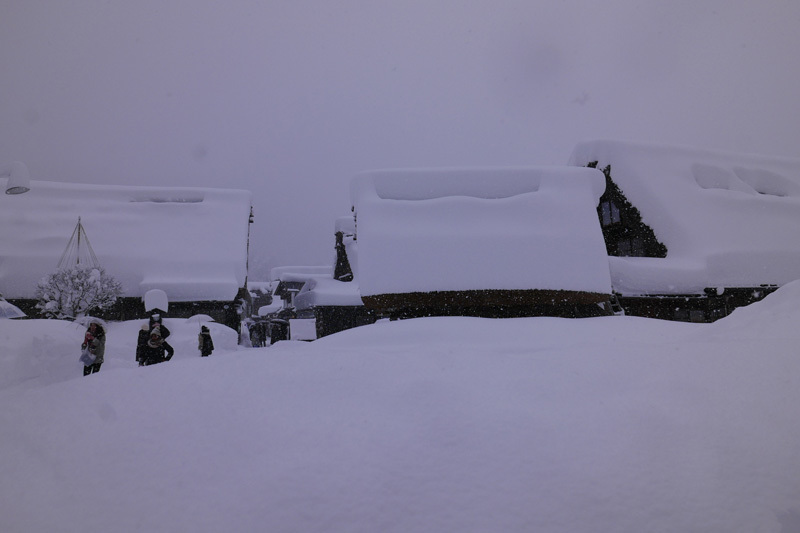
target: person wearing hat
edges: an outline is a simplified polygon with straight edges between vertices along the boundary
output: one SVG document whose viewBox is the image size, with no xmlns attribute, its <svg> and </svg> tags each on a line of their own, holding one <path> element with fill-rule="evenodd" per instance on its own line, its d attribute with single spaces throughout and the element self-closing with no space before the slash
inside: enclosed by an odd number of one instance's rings
<svg viewBox="0 0 800 533">
<path fill-rule="evenodd" d="M 104 361 L 105 339 L 105 331 L 101 324 L 92 321 L 88 326 L 81 348 L 88 351 L 93 358 L 93 363 L 84 366 L 83 376 L 99 372 L 101 366 Z"/>
<path fill-rule="evenodd" d="M 214 348 L 213 341 L 210 335 L 210 332 L 207 326 L 203 325 L 201 328 L 200 334 L 198 336 L 198 348 L 201 353 L 201 357 L 205 357 L 211 354 Z"/>
<path fill-rule="evenodd" d="M 150 316 L 148 322 L 142 326 L 137 338 L 136 360 L 140 366 L 154 364 L 168 360 L 172 357 L 174 350 L 166 340 L 170 335 L 169 329 L 164 325 L 160 310 L 154 310 Z M 158 327 L 157 337 L 158 341 L 154 339 L 152 333 Z M 158 343 L 159 348 L 153 346 Z M 164 358 L 164 352 L 168 354 Z M 163 350 L 159 349 L 163 345 Z M 161 353 L 155 353 L 154 350 Z"/>
<path fill-rule="evenodd" d="M 160 327 L 160 332 L 163 339 L 167 339 L 170 335 L 169 329 L 163 324 L 163 320 L 161 314 L 155 313 L 150 316 L 149 321 L 149 326 L 148 331 L 152 331 L 153 328 L 157 326 Z"/>
<path fill-rule="evenodd" d="M 148 338 L 143 347 L 142 354 L 140 363 L 144 366 L 148 366 L 170 360 L 174 354 L 174 350 L 164 338 L 161 333 L 161 327 L 157 325 L 149 331 Z"/>
</svg>

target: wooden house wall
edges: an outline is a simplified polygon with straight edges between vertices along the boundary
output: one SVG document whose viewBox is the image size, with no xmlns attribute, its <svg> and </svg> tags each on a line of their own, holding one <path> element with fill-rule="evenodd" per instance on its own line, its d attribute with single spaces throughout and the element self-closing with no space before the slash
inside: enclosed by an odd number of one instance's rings
<svg viewBox="0 0 800 533">
<path fill-rule="evenodd" d="M 369 309 L 363 306 L 317 306 L 298 314 L 298 318 L 316 318 L 316 334 L 318 338 L 356 327 L 371 324 L 377 321 L 381 317 L 375 310 Z"/>
<path fill-rule="evenodd" d="M 729 315 L 734 309 L 759 301 L 779 288 L 773 285 L 765 285 L 757 287 L 724 289 L 721 293 L 715 289 L 706 289 L 703 294 L 671 295 L 616 296 L 619 302 L 627 315 L 659 319 L 692 322 L 712 322 Z"/>
<path fill-rule="evenodd" d="M 238 310 L 245 298 L 249 300 L 249 296 L 245 295 L 246 291 L 240 289 L 238 297 L 231 301 L 206 301 L 170 302 L 168 311 L 164 316 L 168 318 L 187 318 L 199 314 L 205 314 L 210 316 L 217 322 L 239 331 L 240 325 L 240 317 Z M 105 320 L 122 321 L 148 318 L 142 298 L 138 297 L 120 297 L 113 306 L 103 312 L 93 312 L 92 315 Z M 35 305 L 39 302 L 34 299 L 14 299 L 9 301 L 17 306 L 31 318 L 37 318 L 41 316 Z"/>
<path fill-rule="evenodd" d="M 391 318 L 405 318 L 429 316 L 470 316 L 496 318 L 535 316 L 584 317 L 606 314 L 610 295 L 580 291 L 552 290 L 534 290 L 475 290 L 418 292 L 362 296 L 365 306 Z"/>
</svg>

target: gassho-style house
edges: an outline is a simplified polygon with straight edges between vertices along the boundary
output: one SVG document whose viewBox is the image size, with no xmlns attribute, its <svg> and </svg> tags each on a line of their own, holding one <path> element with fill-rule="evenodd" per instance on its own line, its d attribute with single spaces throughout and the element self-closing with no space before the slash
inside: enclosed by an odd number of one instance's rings
<svg viewBox="0 0 800 533">
<path fill-rule="evenodd" d="M 247 283 L 249 228 L 252 221 L 251 193 L 243 190 L 93 185 L 26 180 L 25 190 L 17 194 L 0 194 L 0 294 L 32 316 L 37 316 L 35 294 L 37 282 L 56 270 L 79 220 L 99 265 L 122 285 L 122 296 L 105 316 L 118 321 L 144 316 L 143 296 L 152 289 L 164 290 L 168 299 L 170 317 L 186 317 L 203 313 L 235 329 L 239 328 L 241 308 L 248 298 Z M 0 186 L 5 190 L 17 181 L 25 166 L 15 165 L 7 178 L 0 177 Z"/>
<path fill-rule="evenodd" d="M 315 338 L 384 318 L 446 315 L 579 317 L 610 313 L 615 308 L 631 315 L 683 321 L 714 321 L 800 277 L 800 159 L 720 152 L 622 141 L 593 141 L 577 144 L 568 165 L 547 167 L 400 169 L 364 172 L 351 180 L 351 215 L 336 221 L 335 263 L 323 273 L 305 272 L 299 277 L 284 273 L 276 283 L 289 319 L 304 326 L 295 336 L 286 330 L 284 338 Z M 101 266 L 123 284 L 123 294 L 112 318 L 135 318 L 143 313 L 142 297 L 150 289 L 162 289 L 169 299 L 169 317 L 204 313 L 238 329 L 242 307 L 248 308 L 247 266 L 251 197 L 248 191 L 190 188 L 121 187 L 19 181 L 24 164 L 10 167 L 5 188 L 21 193 L 0 195 L 0 293 L 32 316 L 36 283 L 55 269 L 79 217 Z"/>
<path fill-rule="evenodd" d="M 632 315 L 683 321 L 712 322 L 800 277 L 800 159 L 717 152 L 689 148 L 616 141 L 592 141 L 576 146 L 568 167 L 588 167 L 603 172 L 583 174 L 560 167 L 457 169 L 401 169 L 361 173 L 351 182 L 352 216 L 337 221 L 335 276 L 310 280 L 298 294 L 299 315 L 316 319 L 319 336 L 385 317 L 461 314 L 484 316 L 589 316 L 610 299 L 613 307 Z"/>
<path fill-rule="evenodd" d="M 570 164 L 598 168 L 605 174 L 606 186 L 597 209 L 608 253 L 612 288 L 622 307 L 629 314 L 656 318 L 701 322 L 712 321 L 727 315 L 736 308 L 761 299 L 784 284 L 800 278 L 800 159 L 709 151 L 690 148 L 616 141 L 594 141 L 578 144 L 571 157 Z"/>
<path fill-rule="evenodd" d="M 603 175 L 596 169 L 565 167 L 400 169 L 361 173 L 351 181 L 353 224 L 352 236 L 345 231 L 347 259 L 364 306 L 379 315 L 395 318 L 440 315 L 465 315 L 495 317 L 550 315 L 555 316 L 592 316 L 600 313 L 612 294 L 607 256 L 595 209 L 604 186 Z M 340 273 L 338 279 L 348 279 Z"/>
</svg>

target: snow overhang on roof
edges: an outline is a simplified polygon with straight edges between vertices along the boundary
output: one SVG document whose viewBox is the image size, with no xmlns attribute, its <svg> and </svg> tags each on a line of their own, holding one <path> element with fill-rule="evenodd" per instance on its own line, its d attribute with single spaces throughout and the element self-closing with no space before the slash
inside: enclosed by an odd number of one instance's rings
<svg viewBox="0 0 800 533">
<path fill-rule="evenodd" d="M 164 288 L 171 301 L 216 300 L 233 300 L 239 288 L 245 285 L 251 195 L 248 191 L 201 188 L 178 188 L 87 185 L 34 181 L 29 192 L 19 195 L 0 195 L 0 289 L 7 298 L 33 298 L 37 282 L 55 270 L 79 217 L 101 266 L 123 284 L 123 296 L 140 297 L 151 288 Z"/>
<path fill-rule="evenodd" d="M 358 284 L 357 282 L 344 282 L 332 279 L 322 278 L 316 278 L 307 282 L 295 298 L 294 303 L 295 307 L 299 310 L 311 309 L 322 306 L 339 306 L 352 307 L 363 306 Z"/>
<path fill-rule="evenodd" d="M 270 270 L 270 280 L 277 281 L 305 281 L 316 276 L 329 277 L 333 275 L 333 266 L 282 266 L 280 267 L 275 267 Z"/>
<path fill-rule="evenodd" d="M 351 214 L 350 216 L 340 217 L 336 219 L 335 224 L 335 233 L 341 232 L 346 235 L 351 235 L 355 233 L 355 219 Z"/>
<path fill-rule="evenodd" d="M 351 196 L 355 212 L 358 249 L 358 280 L 362 296 L 418 292 L 498 289 L 503 290 L 562 290 L 609 294 L 611 290 L 607 256 L 596 209 L 605 185 L 602 173 L 593 169 L 562 167 L 531 167 L 527 168 L 465 168 L 387 170 L 359 174 L 351 181 Z"/>
<path fill-rule="evenodd" d="M 614 289 L 625 294 L 657 293 L 678 294 L 719 287 L 751 287 L 765 284 L 782 285 L 800 276 L 800 159 L 707 151 L 689 148 L 617 141 L 591 141 L 577 145 L 569 163 L 582 166 L 597 160 L 599 169 L 611 165 L 611 178 L 631 203 L 640 211 L 642 219 L 668 249 L 665 259 L 638 258 L 612 258 L 611 265 Z"/>
<path fill-rule="evenodd" d="M 274 295 L 286 300 L 290 292 L 298 293 L 307 281 L 319 278 L 332 278 L 333 272 L 333 266 L 284 266 L 272 268 L 270 272 L 270 278 L 278 282 Z"/>
</svg>

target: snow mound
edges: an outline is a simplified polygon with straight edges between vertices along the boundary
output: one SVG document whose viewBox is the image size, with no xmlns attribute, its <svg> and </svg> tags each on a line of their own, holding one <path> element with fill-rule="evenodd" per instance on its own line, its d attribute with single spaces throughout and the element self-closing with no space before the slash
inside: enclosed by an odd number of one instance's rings
<svg viewBox="0 0 800 533">
<path fill-rule="evenodd" d="M 70 321 L 33 319 L 29 320 L 0 320 L 0 390 L 22 385 L 42 386 L 82 377 L 82 365 L 79 361 L 80 345 L 87 327 Z M 102 372 L 117 368 L 136 368 L 135 353 L 138 331 L 145 320 L 108 323 L 106 347 Z M 197 338 L 200 325 L 183 319 L 167 319 L 163 322 L 172 331 L 168 341 L 176 349 L 173 362 L 183 359 L 198 357 Z M 210 328 L 215 347 L 215 353 L 237 350 L 237 335 L 235 331 L 223 325 L 215 323 L 206 323 Z"/>
<path fill-rule="evenodd" d="M 760 301 L 744 307 L 737 308 L 728 316 L 712 324 L 713 330 L 736 337 L 744 335 L 761 337 L 765 334 L 772 336 L 784 336 L 789 332 L 795 331 L 800 323 L 800 280 L 796 280 L 783 286 Z"/>
<path fill-rule="evenodd" d="M 0 389 L 26 382 L 35 382 L 41 384 L 48 384 L 65 380 L 67 375 L 78 376 L 80 369 L 78 358 L 85 327 L 68 321 L 46 320 L 35 319 L 22 321 L 0 320 Z M 20 328 L 26 331 L 24 335 L 19 334 Z"/>
<path fill-rule="evenodd" d="M 138 321 L 110 325 L 110 370 L 45 387 L 0 390 L 0 457 L 1 531 L 254 531 L 406 532 L 411 531 L 543 531 L 550 532 L 738 531 L 796 531 L 800 497 L 800 426 L 796 423 L 800 394 L 800 359 L 795 355 L 800 333 L 795 323 L 767 329 L 745 342 L 724 335 L 708 340 L 716 325 L 679 323 L 633 317 L 496 319 L 446 317 L 382 322 L 341 332 L 311 343 L 284 340 L 270 347 L 225 352 L 236 343 L 212 329 L 220 353 L 202 361 L 196 354 L 196 325 L 167 319 L 181 360 L 149 368 L 131 368 Z M 64 329 L 77 337 L 82 330 L 56 321 L 8 321 L 0 340 L 27 351 L 28 339 Z M 747 311 L 790 310 L 798 292 L 794 284 Z M 71 339 L 50 343 L 76 359 Z"/>
</svg>

